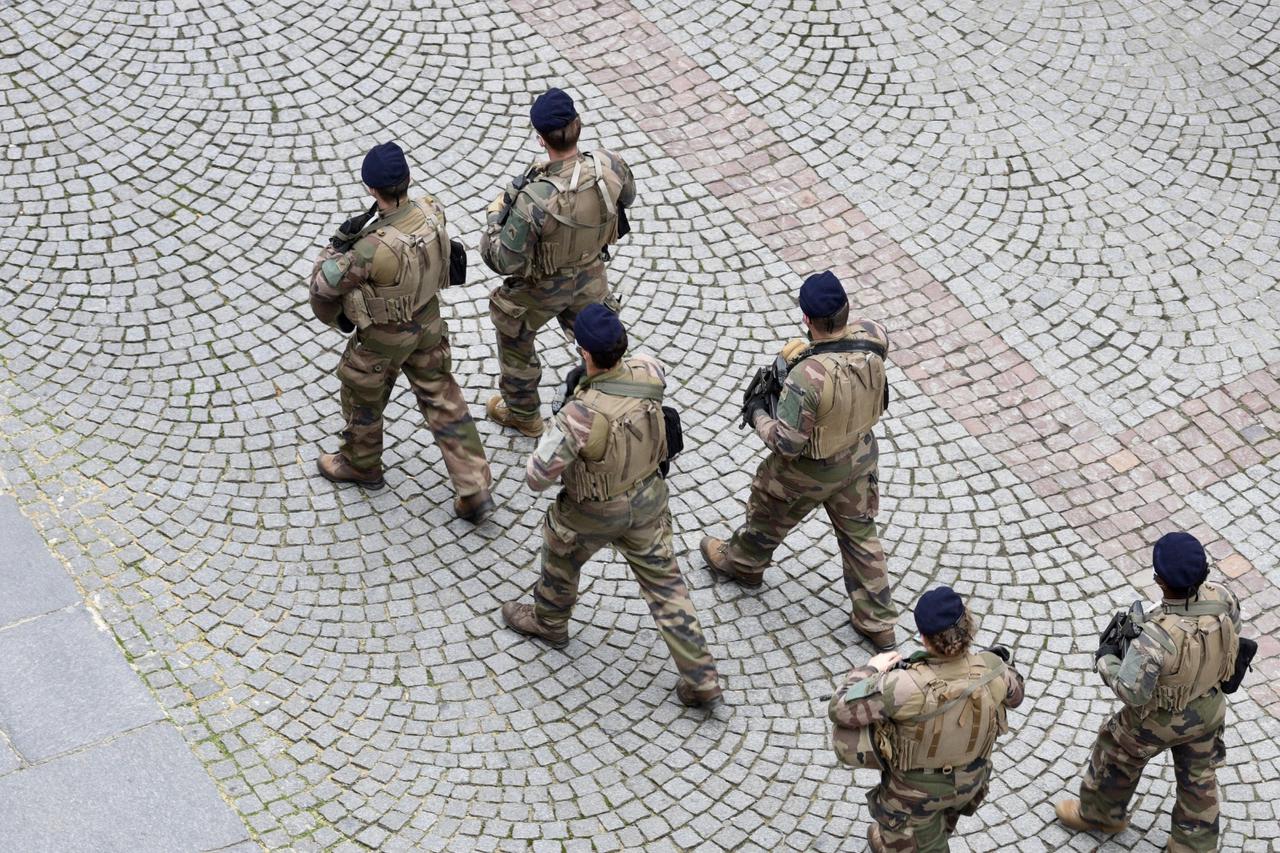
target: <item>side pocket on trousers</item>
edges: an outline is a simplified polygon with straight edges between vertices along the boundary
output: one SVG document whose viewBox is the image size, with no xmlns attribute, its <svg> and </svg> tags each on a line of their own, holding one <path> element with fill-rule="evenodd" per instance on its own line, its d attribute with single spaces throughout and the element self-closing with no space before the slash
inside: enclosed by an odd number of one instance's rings
<svg viewBox="0 0 1280 853">
<path fill-rule="evenodd" d="M 337 376 L 343 385 L 353 389 L 369 392 L 380 391 L 387 379 L 390 358 L 373 352 L 357 343 L 345 352 L 338 369 Z"/>
<path fill-rule="evenodd" d="M 505 290 L 505 286 L 500 286 L 490 292 L 490 312 L 491 320 L 500 333 L 508 337 L 517 337 L 523 322 L 523 318 L 528 310 L 527 306 L 521 305 L 512 299 Z"/>
</svg>

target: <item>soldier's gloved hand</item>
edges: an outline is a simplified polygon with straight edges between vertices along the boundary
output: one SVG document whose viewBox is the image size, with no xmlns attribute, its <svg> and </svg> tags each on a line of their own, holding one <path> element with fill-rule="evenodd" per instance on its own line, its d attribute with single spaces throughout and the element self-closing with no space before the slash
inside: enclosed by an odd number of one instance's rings
<svg viewBox="0 0 1280 853">
<path fill-rule="evenodd" d="M 506 203 L 507 195 L 505 191 L 497 196 L 494 200 L 486 209 L 486 214 L 495 214 L 500 212 Z"/>
<path fill-rule="evenodd" d="M 780 353 L 784 361 L 789 364 L 804 350 L 809 347 L 809 342 L 802 338 L 795 338 L 788 341 L 783 347 Z"/>
<path fill-rule="evenodd" d="M 355 330 L 355 325 L 345 314 L 340 312 L 335 319 L 335 323 L 339 330 L 346 334 L 348 334 Z"/>
<path fill-rule="evenodd" d="M 754 428 L 758 414 L 768 414 L 768 409 L 764 400 L 758 396 L 746 401 L 744 413 L 745 419 L 749 427 Z"/>
<path fill-rule="evenodd" d="M 1100 643 L 1095 655 L 1095 662 L 1108 655 L 1111 655 L 1119 658 L 1121 649 L 1119 645 L 1114 643 Z"/>
<path fill-rule="evenodd" d="M 986 649 L 986 651 L 990 652 L 1001 658 L 1006 664 L 1011 660 L 1011 654 L 1008 648 L 1000 645 L 994 645 Z"/>
</svg>

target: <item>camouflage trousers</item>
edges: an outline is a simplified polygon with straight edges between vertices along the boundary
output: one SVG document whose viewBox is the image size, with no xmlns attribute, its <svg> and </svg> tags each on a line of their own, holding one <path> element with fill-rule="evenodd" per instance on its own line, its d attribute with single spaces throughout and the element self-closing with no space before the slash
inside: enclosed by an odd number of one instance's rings
<svg viewBox="0 0 1280 853">
<path fill-rule="evenodd" d="M 773 453 L 760 464 L 753 480 L 744 524 L 733 534 L 726 553 L 740 574 L 748 580 L 759 579 L 783 538 L 817 506 L 822 504 L 834 528 L 842 558 L 845 588 L 852 602 L 851 620 L 860 630 L 870 633 L 895 628 L 897 617 L 888 580 L 886 557 L 878 537 L 874 519 L 879 507 L 877 476 L 878 448 L 873 434 L 869 432 L 851 452 L 826 461 L 800 457 L 789 461 Z"/>
<path fill-rule="evenodd" d="M 488 488 L 492 477 L 476 426 L 451 372 L 451 359 L 446 325 L 440 315 L 438 301 L 433 299 L 412 321 L 398 325 L 376 326 L 361 331 L 350 339 L 336 371 L 341 384 L 340 401 L 345 424 L 341 432 L 342 443 L 339 452 L 355 467 L 368 468 L 380 464 L 383 445 L 383 413 L 400 372 L 405 373 L 422 413 L 434 437 L 457 493 L 466 496 Z"/>
<path fill-rule="evenodd" d="M 709 689 L 717 684 L 717 671 L 684 580 L 675 561 L 666 482 L 655 474 L 622 496 L 606 501 L 573 501 L 562 491 L 544 517 L 541 577 L 534 591 L 535 614 L 542 623 L 558 628 L 567 625 L 577 597 L 581 567 L 599 550 L 610 546 L 623 556 L 631 567 L 661 637 L 666 644 L 681 676 L 697 689 Z"/>
<path fill-rule="evenodd" d="M 1157 710 L 1143 718 L 1136 709 L 1125 707 L 1105 721 L 1100 729 L 1080 789 L 1081 816 L 1090 821 L 1122 822 L 1126 817 L 1127 809 L 1146 764 L 1166 749 L 1171 750 L 1176 782 L 1176 794 L 1168 850 L 1178 853 L 1198 853 L 1216 850 L 1219 831 L 1219 814 L 1216 770 L 1226 758 L 1222 736 L 1225 714 L 1225 697 L 1215 690 L 1208 695 L 1195 700 L 1180 712 Z"/>
<path fill-rule="evenodd" d="M 603 263 L 599 261 L 575 273 L 532 282 L 511 277 L 490 293 L 490 315 L 496 329 L 500 376 L 499 391 L 510 412 L 519 417 L 531 417 L 539 413 L 539 387 L 543 371 L 536 350 L 536 333 L 554 317 L 571 334 L 576 315 L 589 304 L 601 301 L 617 312 L 619 305 L 609 296 Z"/>
<path fill-rule="evenodd" d="M 866 795 L 871 815 L 879 827 L 881 846 L 871 845 L 873 853 L 937 853 L 949 850 L 949 836 L 954 832 L 960 816 L 973 815 L 985 797 L 991 770 L 990 761 L 980 758 L 965 767 L 946 772 L 942 770 L 884 771 L 879 785 Z"/>
</svg>

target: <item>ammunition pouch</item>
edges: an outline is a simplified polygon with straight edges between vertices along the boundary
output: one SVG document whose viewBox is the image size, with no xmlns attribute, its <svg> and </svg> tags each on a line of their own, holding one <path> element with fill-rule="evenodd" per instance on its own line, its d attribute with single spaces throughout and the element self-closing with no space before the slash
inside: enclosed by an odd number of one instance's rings
<svg viewBox="0 0 1280 853">
<path fill-rule="evenodd" d="M 1240 636 L 1238 646 L 1233 673 L 1230 678 L 1221 683 L 1221 689 L 1224 694 L 1232 694 L 1238 690 L 1246 673 L 1251 669 L 1251 663 L 1258 650 L 1258 644 L 1254 641 Z"/>
</svg>

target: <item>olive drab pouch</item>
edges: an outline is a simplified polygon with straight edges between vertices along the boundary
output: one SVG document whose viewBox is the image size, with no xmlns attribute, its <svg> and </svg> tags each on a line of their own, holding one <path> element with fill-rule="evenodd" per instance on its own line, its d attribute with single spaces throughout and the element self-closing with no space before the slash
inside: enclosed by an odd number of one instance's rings
<svg viewBox="0 0 1280 853">
<path fill-rule="evenodd" d="M 854 729 L 837 726 L 833 727 L 833 750 L 841 763 L 851 767 L 878 770 L 885 770 L 889 766 L 885 757 L 888 752 L 886 726 L 881 723 Z"/>
<path fill-rule="evenodd" d="M 617 202 L 622 190 L 622 181 L 606 163 L 602 154 L 596 152 L 578 158 L 569 174 L 541 174 L 534 180 L 549 182 L 556 191 L 545 201 L 530 193 L 531 202 L 546 215 L 533 264 L 535 272 L 547 275 L 578 269 L 595 262 L 605 248 L 617 238 L 618 224 Z"/>
</svg>

